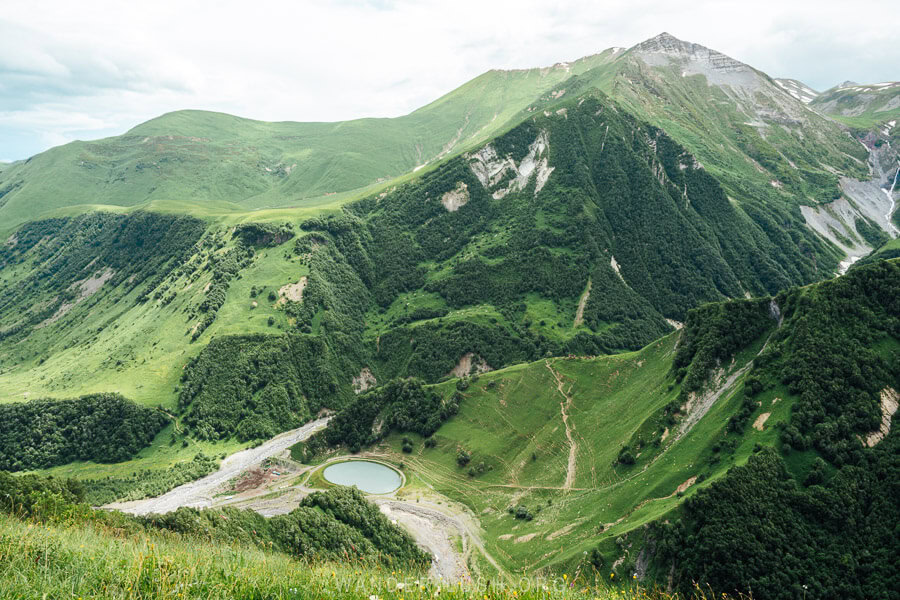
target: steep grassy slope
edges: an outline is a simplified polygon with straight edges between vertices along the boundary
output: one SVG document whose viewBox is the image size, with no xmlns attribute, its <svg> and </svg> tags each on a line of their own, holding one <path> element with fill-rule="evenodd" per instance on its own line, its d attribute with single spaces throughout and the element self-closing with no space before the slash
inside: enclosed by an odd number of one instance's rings
<svg viewBox="0 0 900 600">
<path fill-rule="evenodd" d="M 899 508 L 886 480 L 864 479 L 866 465 L 890 471 L 897 428 L 888 429 L 900 379 L 900 309 L 895 292 L 900 284 L 900 262 L 890 261 L 857 269 L 837 280 L 784 292 L 775 298 L 708 305 L 690 313 L 685 328 L 635 353 L 606 357 L 576 357 L 547 359 L 432 387 L 448 403 L 458 404 L 459 411 L 436 431 L 429 442 L 401 427 L 374 450 L 405 464 L 414 486 L 434 489 L 470 507 L 482 524 L 487 550 L 510 571 L 555 570 L 592 562 L 626 575 L 666 577 L 671 560 L 690 557 L 692 568 L 677 567 L 686 590 L 703 572 L 717 592 L 763 587 L 764 561 L 740 562 L 743 555 L 772 553 L 783 538 L 771 536 L 759 548 L 745 538 L 731 539 L 717 530 L 723 523 L 710 524 L 705 547 L 717 549 L 705 554 L 671 531 L 664 552 L 663 533 L 647 535 L 643 525 L 681 518 L 682 498 L 710 498 L 728 488 L 714 484 L 760 453 L 747 478 L 758 480 L 760 520 L 787 509 L 766 490 L 781 478 L 791 490 L 791 508 L 800 520 L 795 578 L 813 580 L 817 563 L 806 547 L 815 544 L 831 553 L 841 546 L 845 531 L 839 527 L 818 533 L 813 528 L 816 490 L 803 491 L 803 485 L 824 484 L 850 514 L 865 513 L 873 502 L 882 518 L 865 518 L 867 530 L 887 545 L 878 548 L 889 555 L 897 540 L 889 541 Z M 877 558 L 878 569 L 867 570 L 873 561 L 864 544 L 847 547 L 850 589 L 890 590 L 889 562 Z M 750 506 L 722 512 L 742 536 L 754 535 Z M 391 421 L 356 408 L 346 415 L 362 430 Z M 785 587 L 782 574 L 764 584 L 772 596 L 791 597 Z M 830 576 L 818 578 L 818 589 L 826 596 L 844 585 Z M 685 527 L 701 527 L 699 504 L 685 516 Z M 729 557 L 727 543 L 747 548 Z M 859 498 L 847 495 L 859 484 Z"/>
<path fill-rule="evenodd" d="M 624 552 L 614 540 L 671 511 L 681 502 L 677 492 L 688 490 L 698 479 L 715 479 L 729 467 L 745 460 L 754 443 L 774 444 L 776 430 L 754 431 L 723 453 L 718 437 L 724 435 L 724 425 L 740 405 L 740 383 L 724 386 L 723 396 L 690 431 L 682 431 L 678 422 L 669 422 L 665 407 L 677 401 L 680 390 L 670 370 L 678 335 L 673 334 L 637 353 L 599 358 L 551 359 L 481 375 L 460 392 L 459 413 L 434 434 L 435 447 L 429 448 L 410 432 L 391 436 L 382 450 L 391 452 L 424 484 L 468 506 L 479 517 L 488 551 L 509 571 L 530 573 L 542 569 L 574 568 L 597 549 L 591 559 L 609 569 Z M 619 577 L 634 572 L 636 551 L 629 562 L 614 565 Z M 737 358 L 733 372 L 738 372 L 755 353 L 750 351 Z M 414 439 L 412 454 L 401 453 L 402 436 Z M 457 393 L 452 381 L 437 388 L 448 398 Z M 788 417 L 789 404 L 782 404 L 774 421 Z M 619 461 L 626 451 L 631 454 L 630 465 Z M 460 451 L 469 456 L 461 467 Z"/>
<path fill-rule="evenodd" d="M 413 170 L 474 147 L 556 101 L 592 87 L 599 88 L 687 148 L 723 186 L 727 194 L 774 229 L 782 220 L 798 217 L 796 204 L 826 203 L 841 196 L 838 177 L 866 178 L 866 152 L 834 122 L 817 114 L 766 75 L 714 51 L 663 34 L 625 51 L 617 49 L 544 69 L 490 71 L 415 112 L 397 119 L 367 119 L 338 123 L 262 123 L 222 114 L 186 111 L 164 115 L 115 138 L 57 148 L 0 170 L 0 210 L 6 228 L 48 212 L 88 210 L 98 206 L 141 206 L 200 215 L 236 216 L 249 209 L 330 207 L 379 190 L 399 175 L 408 178 Z"/>
<path fill-rule="evenodd" d="M 230 600 L 234 598 L 263 598 L 275 600 L 295 600 L 299 598 L 331 598 L 342 600 L 375 597 L 387 600 L 433 598 L 437 595 L 450 599 L 486 598 L 490 600 L 522 599 L 629 600 L 651 597 L 667 600 L 673 597 L 634 585 L 593 585 L 578 577 L 576 587 L 569 588 L 570 580 L 522 580 L 514 584 L 499 580 L 468 582 L 430 581 L 406 570 L 399 572 L 344 561 L 307 563 L 267 550 L 241 546 L 226 546 L 181 539 L 174 535 L 123 536 L 121 532 L 75 522 L 49 523 L 25 522 L 0 515 L 0 569 L 22 576 L 0 578 L 0 595 L 12 598 L 33 598 L 67 596 L 86 598 L 123 599 L 173 597 L 202 600 Z"/>
<path fill-rule="evenodd" d="M 363 119 L 334 123 L 260 122 L 220 113 L 187 110 L 167 114 L 137 126 L 121 136 L 90 142 L 72 142 L 0 170 L 0 219 L 8 227 L 64 207 L 151 205 L 199 215 L 211 210 L 228 212 L 271 207 L 300 207 L 331 203 L 338 193 L 372 187 L 486 139 L 508 125 L 509 120 L 552 87 L 574 74 L 607 62 L 613 54 L 609 51 L 565 65 L 518 71 L 491 71 L 406 116 L 392 119 Z"/>
<path fill-rule="evenodd" d="M 887 82 L 875 84 L 862 85 L 851 83 L 846 83 L 826 91 L 817 97 L 810 105 L 814 109 L 851 126 L 863 129 L 886 128 L 890 132 L 900 117 L 900 82 Z M 885 125 L 893 121 L 894 125 Z"/>
<path fill-rule="evenodd" d="M 839 257 L 798 222 L 783 214 L 780 226 L 731 203 L 715 179 L 664 133 L 629 116 L 601 94 L 590 92 L 557 103 L 473 152 L 446 161 L 414 181 L 352 205 L 343 214 L 293 223 L 227 229 L 188 217 L 164 217 L 140 212 L 125 216 L 97 215 L 39 222 L 21 228 L 3 246 L 4 274 L 3 380 L 6 399 L 116 390 L 139 402 L 174 408 L 177 393 L 182 409 L 191 411 L 190 425 L 211 427 L 219 438 L 236 433 L 239 419 L 212 415 L 227 405 L 240 406 L 248 395 L 295 417 L 258 419 L 244 438 L 264 437 L 327 405 L 338 405 L 351 395 L 351 381 L 366 366 L 378 381 L 411 374 L 438 382 L 467 355 L 494 368 L 547 355 L 635 350 L 671 329 L 665 319 L 683 320 L 688 309 L 704 301 L 775 292 L 787 286 L 811 282 L 832 270 Z M 236 344 L 216 343 L 196 365 L 193 360 L 213 336 L 262 333 L 237 344 L 258 359 L 234 363 Z M 298 388 L 263 391 L 268 381 L 291 380 Z M 257 372 L 260 364 L 273 364 L 277 375 Z M 214 398 L 218 408 L 200 409 L 205 397 Z M 277 329 L 292 331 L 290 343 Z M 287 297 L 290 284 L 301 296 Z"/>
</svg>

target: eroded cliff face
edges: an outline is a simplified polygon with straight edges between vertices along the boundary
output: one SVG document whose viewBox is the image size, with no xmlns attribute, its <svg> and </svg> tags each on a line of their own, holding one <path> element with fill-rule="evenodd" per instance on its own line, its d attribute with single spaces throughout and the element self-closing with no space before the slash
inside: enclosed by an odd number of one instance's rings
<svg viewBox="0 0 900 600">
<path fill-rule="evenodd" d="M 470 169 L 486 189 L 491 192 L 494 199 L 502 198 L 511 192 L 525 189 L 534 175 L 535 179 L 535 197 L 546 183 L 554 169 L 548 164 L 549 146 L 549 136 L 546 130 L 541 130 L 531 144 L 525 157 L 518 164 L 511 156 L 499 156 L 495 148 L 489 143 L 477 151 L 467 155 Z"/>
</svg>

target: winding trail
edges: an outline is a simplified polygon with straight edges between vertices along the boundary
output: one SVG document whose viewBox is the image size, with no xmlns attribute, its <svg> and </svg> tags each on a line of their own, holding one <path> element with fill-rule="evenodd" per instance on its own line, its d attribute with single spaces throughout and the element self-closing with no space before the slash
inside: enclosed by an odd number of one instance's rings
<svg viewBox="0 0 900 600">
<path fill-rule="evenodd" d="M 279 455 L 296 443 L 305 440 L 326 426 L 330 416 L 309 423 L 300 428 L 283 433 L 260 446 L 235 453 L 224 460 L 218 471 L 198 480 L 180 486 L 159 497 L 127 502 L 112 503 L 102 507 L 140 515 L 170 512 L 184 506 L 198 508 L 231 506 L 235 508 L 253 510 L 267 517 L 290 513 L 304 497 L 315 490 L 302 485 L 273 481 L 253 490 L 222 498 L 221 493 L 232 480 L 248 470 L 258 466 L 268 458 Z M 390 496 L 378 496 L 370 498 L 387 517 L 406 528 L 420 546 L 429 552 L 433 558 L 430 576 L 449 582 L 471 580 L 466 560 L 474 548 L 502 575 L 506 572 L 487 551 L 482 543 L 479 525 L 473 516 L 465 510 L 450 510 L 449 506 L 438 506 L 429 502 L 410 502 Z M 322 465 L 303 468 L 294 474 L 299 476 Z M 462 540 L 463 552 L 458 551 L 454 541 L 457 537 Z M 361 457 L 374 461 L 378 457 L 365 455 Z M 325 462 L 341 460 L 346 457 L 336 457 Z"/>
<path fill-rule="evenodd" d="M 560 402 L 561 414 L 570 448 L 569 452 L 567 470 L 565 482 L 563 488 L 567 490 L 572 489 L 575 481 L 576 469 L 577 443 L 572 433 L 573 426 L 570 428 L 568 411 L 571 407 L 573 400 L 570 394 L 564 390 L 564 383 L 561 375 L 551 366 L 548 360 L 545 364 L 552 374 L 557 384 L 557 390 L 563 396 L 564 401 Z"/>
<path fill-rule="evenodd" d="M 224 484 L 248 469 L 261 464 L 265 459 L 280 453 L 297 443 L 306 440 L 313 434 L 326 426 L 331 417 L 324 417 L 306 424 L 299 428 L 283 433 L 255 448 L 249 448 L 234 454 L 222 461 L 219 470 L 198 480 L 181 485 L 158 497 L 133 501 L 112 503 L 102 507 L 139 515 L 154 513 L 161 514 L 171 512 L 183 506 L 198 508 L 205 508 L 212 505 L 216 491 Z"/>
</svg>

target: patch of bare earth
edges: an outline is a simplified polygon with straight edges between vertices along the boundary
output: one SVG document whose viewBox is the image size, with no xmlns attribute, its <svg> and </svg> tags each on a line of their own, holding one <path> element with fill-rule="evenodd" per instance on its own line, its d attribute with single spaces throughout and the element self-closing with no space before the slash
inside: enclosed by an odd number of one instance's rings
<svg viewBox="0 0 900 600">
<path fill-rule="evenodd" d="M 475 545 L 476 540 L 470 537 L 470 533 L 461 517 L 448 515 L 434 508 L 428 508 L 400 501 L 383 499 L 375 501 L 382 513 L 391 520 L 405 527 L 420 546 L 432 553 L 433 561 L 429 574 L 434 578 L 439 577 L 448 581 L 457 581 L 470 578 L 464 555 L 457 551 L 453 541 L 458 536 L 462 537 L 464 546 Z"/>
<path fill-rule="evenodd" d="M 257 467 L 249 470 L 240 475 L 230 491 L 240 493 L 255 490 L 269 483 L 278 477 L 278 471 L 272 467 L 262 468 Z"/>
<path fill-rule="evenodd" d="M 70 303 L 63 303 L 53 315 L 35 327 L 40 328 L 52 324 L 61 318 L 78 304 L 95 294 L 102 286 L 114 276 L 115 272 L 108 267 L 86 279 L 77 281 L 71 285 L 69 289 L 78 289 L 78 296 Z"/>
<path fill-rule="evenodd" d="M 624 278 L 621 274 L 619 265 L 614 256 L 611 256 L 610 265 L 616 273 L 618 277 L 626 286 L 628 285 Z"/>
<path fill-rule="evenodd" d="M 546 537 L 546 541 L 551 541 L 559 537 L 566 535 L 572 531 L 578 523 L 571 523 L 558 530 L 553 532 Z"/>
<path fill-rule="evenodd" d="M 900 404 L 900 395 L 894 388 L 885 388 L 881 393 L 882 422 L 879 430 L 868 435 L 865 442 L 867 446 L 872 447 L 879 443 L 889 432 L 891 427 L 892 417 L 897 411 Z"/>
<path fill-rule="evenodd" d="M 666 318 L 667 323 L 677 330 L 679 330 L 683 328 L 683 323 L 669 318 Z"/>
<path fill-rule="evenodd" d="M 285 285 L 279 289 L 279 299 L 277 303 L 279 305 L 283 304 L 287 301 L 302 302 L 303 292 L 307 284 L 308 279 L 305 275 L 297 283 Z"/>
<path fill-rule="evenodd" d="M 753 428 L 759 431 L 764 431 L 764 425 L 767 420 L 771 415 L 770 411 L 759 415 L 753 424 Z"/>
<path fill-rule="evenodd" d="M 441 198 L 441 203 L 448 212 L 454 212 L 467 203 L 470 197 L 467 186 L 464 182 L 458 182 L 456 188 L 443 194 Z"/>
<path fill-rule="evenodd" d="M 515 538 L 514 542 L 517 543 L 521 543 L 528 542 L 535 538 L 537 535 L 537 533 L 533 533 L 525 535 Z"/>
<path fill-rule="evenodd" d="M 267 458 L 278 455 L 300 441 L 304 441 L 327 425 L 329 418 L 320 418 L 297 429 L 282 433 L 259 446 L 239 451 L 223 460 L 218 470 L 200 479 L 181 485 L 158 497 L 140 500 L 108 504 L 104 507 L 138 515 L 153 513 L 164 514 L 183 506 L 202 508 L 212 506 L 216 494 L 224 488 L 228 482 L 249 470 L 260 467 Z"/>
<path fill-rule="evenodd" d="M 682 493 L 685 491 L 696 482 L 697 478 L 696 476 L 693 476 L 677 487 L 675 494 Z"/>
<path fill-rule="evenodd" d="M 480 357 L 470 352 L 461 357 L 457 365 L 448 375 L 452 377 L 465 377 L 473 373 L 486 373 L 494 369 L 489 365 Z"/>
<path fill-rule="evenodd" d="M 584 320 L 583 316 L 585 307 L 590 295 L 592 283 L 590 277 L 587 282 L 586 288 L 581 297 L 577 309 L 574 324 L 576 328 L 583 324 Z"/>
<path fill-rule="evenodd" d="M 753 365 L 749 363 L 726 378 L 724 368 L 717 369 L 708 388 L 702 392 L 693 392 L 689 394 L 687 403 L 683 408 L 685 416 L 680 425 L 676 437 L 676 441 L 680 439 L 696 425 L 715 403 L 721 397 L 731 390 L 739 378 Z"/>
<path fill-rule="evenodd" d="M 375 377 L 371 372 L 368 367 L 362 369 L 357 377 L 352 378 L 352 386 L 356 395 L 364 392 L 373 387 L 378 383 Z"/>
</svg>

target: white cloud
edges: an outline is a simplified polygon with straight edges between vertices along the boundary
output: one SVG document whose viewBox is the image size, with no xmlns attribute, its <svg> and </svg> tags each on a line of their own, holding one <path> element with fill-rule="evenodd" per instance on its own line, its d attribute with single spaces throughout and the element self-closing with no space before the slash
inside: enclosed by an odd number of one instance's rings
<svg viewBox="0 0 900 600">
<path fill-rule="evenodd" d="M 166 111 L 188 108 L 219 110 L 264 120 L 335 120 L 369 116 L 395 116 L 409 112 L 491 68 L 525 68 L 574 59 L 613 46 L 629 46 L 663 31 L 715 48 L 776 76 L 792 76 L 820 89 L 850 78 L 862 81 L 896 79 L 900 50 L 895 42 L 898 10 L 891 1 L 858 0 L 849 11 L 845 2 L 724 1 L 698 0 L 685 4 L 655 0 L 609 1 L 567 0 L 551 3 L 540 0 L 423 0 L 216 2 L 212 1 L 132 3 L 107 0 L 78 2 L 6 0 L 0 21 L 0 154 L 21 157 L 48 147 L 53 140 L 114 134 Z"/>
</svg>

